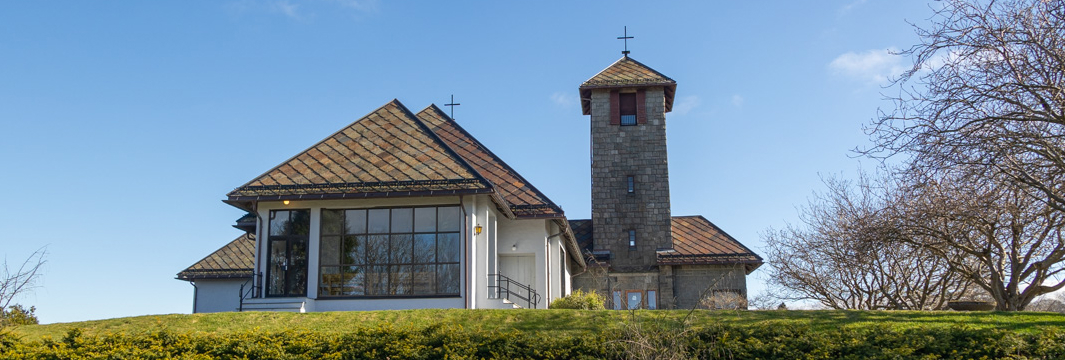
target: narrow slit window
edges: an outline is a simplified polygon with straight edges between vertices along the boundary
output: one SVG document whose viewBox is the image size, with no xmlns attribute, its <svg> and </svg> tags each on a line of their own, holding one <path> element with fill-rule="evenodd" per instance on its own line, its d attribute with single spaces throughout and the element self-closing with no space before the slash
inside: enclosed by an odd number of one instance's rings
<svg viewBox="0 0 1065 360">
<path fill-rule="evenodd" d="M 636 93 L 621 93 L 619 95 L 620 125 L 625 126 L 633 126 L 637 124 L 637 112 Z"/>
<path fill-rule="evenodd" d="M 634 230 L 629 230 L 628 233 L 629 242 L 629 246 L 630 250 L 635 250 L 636 246 L 636 231 Z"/>
<path fill-rule="evenodd" d="M 627 176 L 627 192 L 631 194 L 635 192 L 634 176 Z"/>
</svg>

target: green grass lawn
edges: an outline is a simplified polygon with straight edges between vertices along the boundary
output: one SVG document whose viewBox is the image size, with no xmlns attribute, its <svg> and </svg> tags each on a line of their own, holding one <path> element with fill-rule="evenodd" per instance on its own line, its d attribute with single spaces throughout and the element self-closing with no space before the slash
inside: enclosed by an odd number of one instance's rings
<svg viewBox="0 0 1065 360">
<path fill-rule="evenodd" d="M 402 327 L 421 328 L 436 324 L 459 325 L 465 328 L 492 331 L 516 330 L 534 332 L 599 332 L 616 330 L 633 319 L 650 323 L 670 323 L 682 320 L 689 312 L 685 310 L 636 311 L 528 310 L 405 310 L 395 311 L 296 313 L 251 312 L 235 313 L 153 315 L 79 322 L 14 327 L 12 331 L 27 341 L 47 336 L 58 338 L 74 327 L 89 335 L 102 335 L 110 333 L 138 334 L 160 330 L 187 333 L 209 333 L 222 334 L 253 330 L 264 333 L 291 330 L 303 330 L 327 333 L 342 333 L 358 327 L 369 327 L 384 323 Z M 1036 332 L 1045 327 L 1065 328 L 1065 315 L 1050 313 L 876 311 L 694 311 L 692 318 L 694 327 L 723 323 L 741 326 L 753 324 L 792 323 L 806 324 L 815 329 L 856 328 L 885 325 L 898 329 L 914 327 L 950 327 L 962 324 L 977 328 L 993 328 L 1028 333 Z"/>
</svg>

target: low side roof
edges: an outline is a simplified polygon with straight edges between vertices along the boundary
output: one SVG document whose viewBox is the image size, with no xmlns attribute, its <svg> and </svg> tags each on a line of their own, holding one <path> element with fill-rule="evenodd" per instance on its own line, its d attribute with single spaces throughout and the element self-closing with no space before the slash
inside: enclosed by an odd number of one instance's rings
<svg viewBox="0 0 1065 360">
<path fill-rule="evenodd" d="M 678 216 L 672 218 L 673 251 L 659 251 L 658 256 L 658 264 L 705 264 L 738 263 L 748 264 L 748 274 L 763 263 L 763 259 L 741 243 L 711 222 L 700 215 L 694 216 Z"/>
<path fill-rule="evenodd" d="M 320 198 L 343 198 L 416 195 L 441 195 L 471 193 L 491 193 L 491 185 L 397 100 L 393 100 L 228 194 L 228 203 L 239 203 L 243 201 Z"/>
<path fill-rule="evenodd" d="M 657 252 L 657 263 L 664 265 L 736 264 L 745 264 L 747 274 L 762 265 L 763 259 L 730 235 L 703 217 L 697 216 L 677 216 L 671 218 L 671 228 L 673 240 L 673 249 Z M 570 225 L 582 250 L 587 253 L 592 253 L 594 244 L 594 229 L 591 220 L 571 220 Z"/>
<path fill-rule="evenodd" d="M 199 279 L 242 278 L 252 278 L 254 257 L 255 237 L 251 234 L 244 234 L 177 274 L 177 279 L 189 281 Z"/>
<path fill-rule="evenodd" d="M 650 86 L 663 86 L 665 90 L 665 111 L 669 112 L 672 108 L 676 84 L 674 80 L 628 56 L 624 56 L 580 85 L 580 92 L 583 115 L 590 115 L 591 90 L 602 88 L 643 87 Z"/>
<path fill-rule="evenodd" d="M 432 131 L 465 160 L 480 174 L 485 177 L 500 194 L 517 218 L 542 217 L 563 217 L 564 214 L 560 207 L 553 202 L 526 180 L 517 172 L 467 132 L 456 122 L 433 104 L 416 114 Z"/>
</svg>

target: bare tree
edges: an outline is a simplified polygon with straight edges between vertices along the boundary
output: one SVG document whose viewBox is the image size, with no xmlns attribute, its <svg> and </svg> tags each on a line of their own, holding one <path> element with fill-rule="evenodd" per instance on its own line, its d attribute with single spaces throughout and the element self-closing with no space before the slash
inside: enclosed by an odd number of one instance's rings
<svg viewBox="0 0 1065 360">
<path fill-rule="evenodd" d="M 776 296 L 791 300 L 814 300 L 829 308 L 840 309 L 904 309 L 923 310 L 940 309 L 949 301 L 964 297 L 975 288 L 972 281 L 951 271 L 946 265 L 946 259 L 923 247 L 897 239 L 903 236 L 894 212 L 895 190 L 887 180 L 874 182 L 864 175 L 856 182 L 826 179 L 827 191 L 815 195 L 808 205 L 800 209 L 801 226 L 790 225 L 779 231 L 770 230 L 762 235 L 767 246 L 770 269 L 770 282 L 786 290 Z"/>
<path fill-rule="evenodd" d="M 1045 295 L 1034 301 L 1025 309 L 1028 311 L 1054 312 L 1061 313 L 1065 313 L 1065 293 L 1059 293 L 1055 295 Z"/>
<path fill-rule="evenodd" d="M 912 167 L 928 173 L 965 171 L 964 176 L 1022 183 L 1024 191 L 1058 211 L 1065 212 L 1065 2 L 1056 0 L 945 0 L 937 3 L 930 26 L 914 26 L 922 41 L 902 54 L 912 56 L 915 65 L 894 82 L 899 92 L 894 98 L 895 110 L 881 114 L 867 129 L 876 146 L 861 152 L 880 157 L 903 155 Z"/>
<path fill-rule="evenodd" d="M 752 310 L 773 310 L 778 308 L 780 304 L 779 299 L 767 292 L 762 292 L 748 297 L 748 308 Z"/>
<path fill-rule="evenodd" d="M 909 185 L 904 191 L 903 200 L 895 203 L 895 217 L 900 220 L 899 227 L 905 235 L 893 238 L 895 241 L 926 249 L 945 261 L 951 271 L 971 280 L 995 300 L 999 311 L 1021 311 L 1037 297 L 1065 287 L 1065 214 L 1047 203 L 1032 199 L 1023 184 L 972 177 L 966 171 L 942 172 L 932 178 L 922 171 L 912 171 L 903 176 Z"/>
<path fill-rule="evenodd" d="M 14 300 L 30 291 L 36 287 L 41 274 L 42 267 L 45 263 L 46 249 L 42 247 L 34 252 L 16 269 L 10 268 L 5 258 L 2 268 L 0 268 L 0 310 L 6 310 L 13 304 Z"/>
</svg>

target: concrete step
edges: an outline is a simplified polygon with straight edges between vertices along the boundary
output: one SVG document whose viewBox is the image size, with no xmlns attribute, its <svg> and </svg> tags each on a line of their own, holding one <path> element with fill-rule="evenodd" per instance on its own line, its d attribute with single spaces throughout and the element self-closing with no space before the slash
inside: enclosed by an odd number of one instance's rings
<svg viewBox="0 0 1065 360">
<path fill-rule="evenodd" d="M 489 299 L 489 308 L 494 309 L 521 309 L 522 307 L 518 305 L 507 299 Z"/>
<path fill-rule="evenodd" d="M 245 299 L 243 305 L 243 311 L 265 311 L 288 312 L 295 312 L 304 313 L 307 309 L 306 299 L 300 298 L 256 298 L 254 299 Z"/>
</svg>

